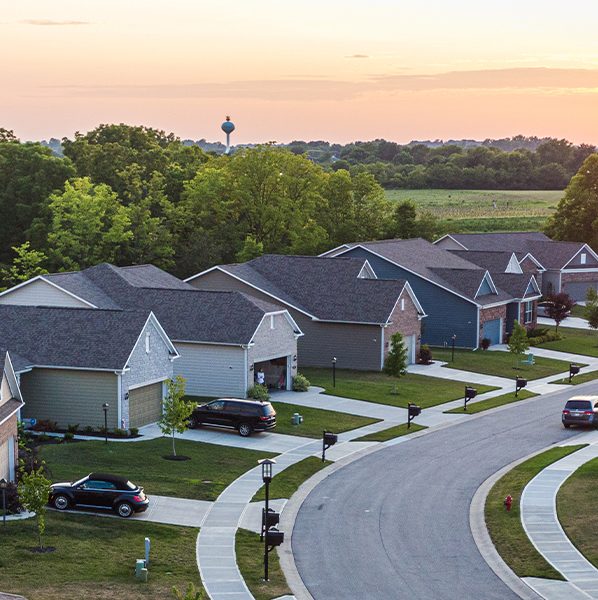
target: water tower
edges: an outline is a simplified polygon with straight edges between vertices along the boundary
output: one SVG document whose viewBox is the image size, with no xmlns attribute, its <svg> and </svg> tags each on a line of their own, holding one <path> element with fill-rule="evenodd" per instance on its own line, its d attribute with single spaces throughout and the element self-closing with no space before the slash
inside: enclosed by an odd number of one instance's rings
<svg viewBox="0 0 598 600">
<path fill-rule="evenodd" d="M 231 120 L 230 122 L 230 116 L 226 116 L 226 120 L 222 123 L 221 128 L 226 134 L 226 145 L 225 154 L 229 154 L 231 149 L 230 144 L 230 134 L 235 130 L 235 126 Z"/>
</svg>

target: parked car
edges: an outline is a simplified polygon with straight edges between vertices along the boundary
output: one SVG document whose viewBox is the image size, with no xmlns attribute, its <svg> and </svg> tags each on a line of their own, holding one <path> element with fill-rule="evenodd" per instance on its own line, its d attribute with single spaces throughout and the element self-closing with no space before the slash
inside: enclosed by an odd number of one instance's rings
<svg viewBox="0 0 598 600">
<path fill-rule="evenodd" d="M 75 482 L 56 483 L 52 485 L 49 500 L 49 504 L 58 510 L 65 510 L 69 508 L 88 508 L 108 510 L 114 510 L 120 517 L 129 518 L 133 513 L 145 511 L 149 504 L 149 499 L 145 494 L 143 488 L 132 483 L 125 478 L 113 475 L 98 473 L 92 473 L 87 476 Z"/>
<path fill-rule="evenodd" d="M 192 428 L 197 428 L 205 424 L 235 428 L 242 437 L 247 437 L 254 431 L 263 431 L 273 429 L 276 425 L 276 413 L 270 402 L 235 399 L 219 399 L 197 406 L 191 416 L 190 423 Z"/>
<path fill-rule="evenodd" d="M 548 317 L 548 309 L 549 307 L 552 303 L 548 301 L 544 301 L 537 304 L 537 316 L 540 317 Z M 567 312 L 567 316 L 570 316 L 570 312 L 571 311 Z"/>
<path fill-rule="evenodd" d="M 569 428 L 572 425 L 598 426 L 598 396 L 577 396 L 568 400 L 562 412 L 562 422 L 565 428 Z"/>
</svg>

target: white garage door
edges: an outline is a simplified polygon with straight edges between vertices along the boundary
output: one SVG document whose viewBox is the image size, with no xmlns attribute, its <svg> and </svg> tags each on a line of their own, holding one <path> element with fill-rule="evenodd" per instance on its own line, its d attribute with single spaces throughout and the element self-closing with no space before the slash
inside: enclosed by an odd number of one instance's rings
<svg viewBox="0 0 598 600">
<path fill-rule="evenodd" d="M 129 391 L 129 427 L 140 427 L 158 421 L 162 413 L 162 382 L 153 384 L 133 389 Z"/>
<path fill-rule="evenodd" d="M 410 336 L 404 336 L 403 340 L 407 351 L 407 360 L 408 364 L 415 364 L 415 349 L 416 345 L 415 338 L 415 334 Z"/>
<path fill-rule="evenodd" d="M 9 441 L 0 444 L 0 477 L 8 480 L 10 479 L 9 458 Z"/>
</svg>

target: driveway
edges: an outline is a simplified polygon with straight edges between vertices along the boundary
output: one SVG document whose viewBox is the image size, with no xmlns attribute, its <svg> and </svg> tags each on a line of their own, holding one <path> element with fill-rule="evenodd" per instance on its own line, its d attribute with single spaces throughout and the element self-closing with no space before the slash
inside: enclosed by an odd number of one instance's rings
<svg viewBox="0 0 598 600">
<path fill-rule="evenodd" d="M 559 327 L 582 329 L 591 329 L 589 325 L 587 320 L 582 318 L 576 317 L 567 317 L 560 323 Z M 538 317 L 537 321 L 539 325 L 544 326 L 548 326 L 554 328 L 555 324 L 554 320 L 544 317 Z"/>
<path fill-rule="evenodd" d="M 469 508 L 474 493 L 487 478 L 509 463 L 552 444 L 578 435 L 578 431 L 564 430 L 560 424 L 560 411 L 571 390 L 563 390 L 501 409 L 369 455 L 334 473 L 314 489 L 300 509 L 293 533 L 292 548 L 299 573 L 315 600 L 331 598 L 381 600 L 395 599 L 448 600 L 457 599 L 514 600 L 518 597 L 497 577 L 479 553 L 470 531 Z M 577 393 L 590 393 L 598 388 L 594 381 L 576 387 Z"/>
</svg>

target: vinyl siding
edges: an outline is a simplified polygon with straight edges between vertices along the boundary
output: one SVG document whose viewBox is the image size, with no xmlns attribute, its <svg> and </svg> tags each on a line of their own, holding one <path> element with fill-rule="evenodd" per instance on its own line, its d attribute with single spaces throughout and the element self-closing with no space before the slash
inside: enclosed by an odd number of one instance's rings
<svg viewBox="0 0 598 600">
<path fill-rule="evenodd" d="M 0 297 L 0 304 L 19 305 L 47 306 L 64 307 L 89 308 L 89 305 L 76 299 L 72 296 L 61 291 L 55 287 L 44 281 L 36 280 L 10 293 Z"/>
<path fill-rule="evenodd" d="M 181 356 L 174 363 L 174 374 L 183 376 L 186 380 L 186 393 L 195 396 L 209 396 L 214 397 L 223 396 L 244 398 L 246 394 L 246 375 L 245 350 L 239 346 L 232 346 L 185 343 L 175 343 L 175 347 Z"/>
<path fill-rule="evenodd" d="M 56 421 L 62 428 L 70 424 L 88 425 L 99 427 L 104 425 L 103 403 L 107 402 L 111 405 L 108 414 L 108 428 L 118 427 L 117 398 L 117 377 L 114 373 L 58 369 L 45 369 L 35 368 L 30 372 L 21 374 L 20 383 L 22 392 L 27 401 L 21 412 L 23 417 Z"/>
<path fill-rule="evenodd" d="M 542 275 L 542 285 L 541 289 L 543 295 L 548 295 L 551 293 L 560 293 L 560 271 L 545 271 Z"/>
<path fill-rule="evenodd" d="M 576 268 L 582 268 L 591 267 L 595 268 L 598 267 L 598 261 L 594 257 L 587 249 L 584 249 L 578 253 L 566 267 L 567 269 Z M 586 257 L 586 262 L 584 263 L 581 262 L 581 255 L 585 253 Z"/>
<path fill-rule="evenodd" d="M 457 336 L 456 347 L 476 348 L 478 343 L 477 328 L 477 306 L 438 286 L 361 248 L 356 248 L 342 255 L 367 259 L 377 275 L 381 279 L 405 279 L 409 282 L 427 317 L 421 321 L 421 343 L 439 346 L 450 343 L 453 333 Z"/>
</svg>

